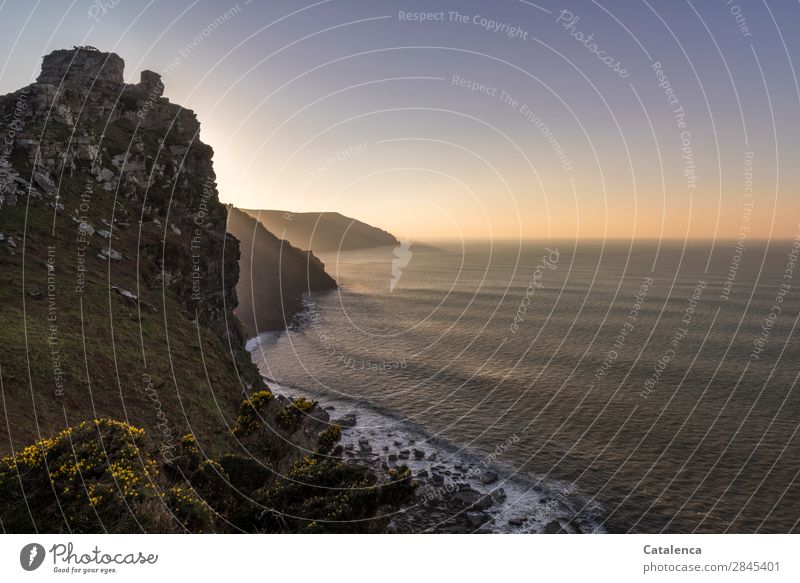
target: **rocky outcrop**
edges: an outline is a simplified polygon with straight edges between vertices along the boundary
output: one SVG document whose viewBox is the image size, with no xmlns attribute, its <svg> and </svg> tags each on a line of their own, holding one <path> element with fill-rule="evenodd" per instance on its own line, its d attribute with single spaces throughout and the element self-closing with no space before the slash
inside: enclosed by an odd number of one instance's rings
<svg viewBox="0 0 800 583">
<path fill-rule="evenodd" d="M 316 253 L 345 251 L 385 246 L 394 246 L 399 244 L 398 239 L 388 232 L 357 220 L 334 212 L 308 213 L 297 213 L 275 210 L 248 210 L 243 211 L 260 221 L 268 230 L 301 249 L 309 249 Z"/>
<path fill-rule="evenodd" d="M 37 84 L 46 84 L 58 86 L 62 84 L 83 85 L 89 87 L 96 83 L 108 83 L 113 86 L 123 84 L 124 62 L 117 54 L 101 52 L 91 47 L 76 48 L 71 49 L 57 50 L 44 57 L 41 72 L 37 79 Z"/>
<path fill-rule="evenodd" d="M 141 251 L 145 258 L 139 275 L 150 285 L 162 284 L 181 296 L 188 311 L 223 334 L 229 333 L 230 313 L 236 306 L 235 284 L 238 278 L 238 242 L 226 233 L 227 210 L 219 201 L 212 162 L 213 149 L 199 141 L 200 125 L 194 113 L 162 98 L 164 87 L 158 74 L 144 70 L 139 84 L 127 85 L 123 82 L 124 61 L 117 55 L 92 49 L 58 50 L 46 56 L 37 83 L 4 100 L 5 109 L 0 106 L 0 119 L 14 118 L 15 109 L 9 107 L 22 100 L 24 104 L 16 121 L 13 150 L 15 164 L 9 169 L 3 195 L 15 197 L 15 202 L 28 195 L 60 198 L 71 177 L 87 177 L 79 184 L 87 198 L 106 196 L 119 201 L 113 217 L 115 225 L 139 219 L 148 229 L 153 227 L 163 235 L 152 244 L 146 243 Z M 65 209 L 76 220 L 81 221 L 80 204 Z M 233 345 L 241 345 L 241 338 L 233 338 Z"/>
<path fill-rule="evenodd" d="M 312 252 L 301 250 L 271 233 L 264 226 L 241 210 L 230 207 L 228 229 L 241 243 L 240 275 L 237 293 L 240 303 L 235 312 L 251 337 L 265 331 L 281 330 L 291 323 L 295 315 L 302 307 L 303 294 L 336 289 L 338 284 L 325 271 L 324 265 Z"/>
</svg>

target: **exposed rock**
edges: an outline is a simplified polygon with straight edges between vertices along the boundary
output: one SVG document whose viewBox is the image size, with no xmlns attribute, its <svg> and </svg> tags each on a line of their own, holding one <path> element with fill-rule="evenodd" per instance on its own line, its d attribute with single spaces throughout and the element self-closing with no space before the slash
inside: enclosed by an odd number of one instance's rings
<svg viewBox="0 0 800 583">
<path fill-rule="evenodd" d="M 347 427 L 347 428 L 356 426 L 357 420 L 356 415 L 352 413 L 349 413 L 333 421 L 334 423 L 339 425 L 343 428 Z"/>
<path fill-rule="evenodd" d="M 547 524 L 544 528 L 544 532 L 547 534 L 566 534 L 566 531 L 558 520 L 553 520 Z"/>
<path fill-rule="evenodd" d="M 64 83 L 72 83 L 88 87 L 98 83 L 108 83 L 121 86 L 124 82 L 124 60 L 115 54 L 80 48 L 75 49 L 57 50 L 44 57 L 41 72 L 37 79 L 37 83 L 56 85 Z"/>
<path fill-rule="evenodd" d="M 497 488 L 490 493 L 490 495 L 495 504 L 499 504 L 505 501 L 507 497 L 505 490 L 502 488 Z"/>
<path fill-rule="evenodd" d="M 480 479 L 483 484 L 492 484 L 498 480 L 498 476 L 496 472 L 490 469 L 486 469 L 480 474 Z"/>
<path fill-rule="evenodd" d="M 101 259 L 105 260 L 109 259 L 114 260 L 122 260 L 122 254 L 116 250 L 106 247 L 104 247 L 99 250 L 98 257 Z"/>
<path fill-rule="evenodd" d="M 122 289 L 116 286 L 111 286 L 111 289 L 116 292 L 121 296 L 132 303 L 138 303 L 139 297 L 128 290 Z"/>
<path fill-rule="evenodd" d="M 161 80 L 161 75 L 149 70 L 143 70 L 140 75 L 140 80 L 139 87 L 151 97 L 160 98 L 163 94 L 165 88 Z"/>
<path fill-rule="evenodd" d="M 54 182 L 50 179 L 48 175 L 40 171 L 33 171 L 33 179 L 36 185 L 43 190 L 46 194 L 55 194 L 56 190 L 56 186 Z"/>
<path fill-rule="evenodd" d="M 425 453 L 423 450 L 415 449 L 413 450 L 414 458 L 418 460 L 425 458 Z"/>
<path fill-rule="evenodd" d="M 467 512 L 466 517 L 471 526 L 477 527 L 483 525 L 489 519 L 488 515 L 482 512 Z"/>
</svg>

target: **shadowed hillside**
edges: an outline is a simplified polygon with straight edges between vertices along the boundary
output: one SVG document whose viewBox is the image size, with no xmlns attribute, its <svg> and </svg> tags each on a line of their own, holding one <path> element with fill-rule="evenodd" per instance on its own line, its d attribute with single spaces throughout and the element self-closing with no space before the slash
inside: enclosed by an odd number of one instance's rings
<svg viewBox="0 0 800 583">
<path fill-rule="evenodd" d="M 301 250 L 270 232 L 261 224 L 241 210 L 229 207 L 228 231 L 241 241 L 240 278 L 237 287 L 239 306 L 235 311 L 250 336 L 255 336 L 260 332 L 283 329 L 291 322 L 294 315 L 301 307 L 303 293 L 337 289 L 336 281 L 325 272 L 324 265 L 310 252 Z"/>
</svg>

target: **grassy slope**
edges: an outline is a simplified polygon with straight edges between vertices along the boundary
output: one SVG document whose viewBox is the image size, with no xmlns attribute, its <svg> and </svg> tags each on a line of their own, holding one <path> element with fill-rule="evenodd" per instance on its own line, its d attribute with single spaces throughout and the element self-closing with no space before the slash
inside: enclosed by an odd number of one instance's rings
<svg viewBox="0 0 800 583">
<path fill-rule="evenodd" d="M 0 232 L 16 237 L 17 249 L 0 242 L 0 334 L 2 381 L 0 451 L 9 452 L 11 440 L 18 446 L 82 420 L 104 416 L 130 421 L 144 428 L 157 439 L 164 434 L 152 396 L 145 393 L 144 373 L 150 376 L 170 431 L 178 436 L 193 431 L 201 447 L 219 448 L 241 400 L 242 390 L 226 341 L 197 326 L 178 299 L 161 288 L 137 290 L 137 248 L 160 247 L 165 231 L 153 223 L 144 224 L 140 233 L 136 219 L 125 230 L 114 229 L 121 239 L 112 241 L 113 248 L 123 254 L 123 260 L 107 262 L 95 256 L 109 242 L 94 234 L 86 250 L 86 283 L 83 294 L 76 293 L 78 256 L 77 225 L 66 215 L 76 206 L 84 181 L 79 175 L 61 181 L 61 200 L 66 209 L 55 218 L 55 233 L 51 234 L 54 211 L 42 200 L 3 209 L 0 215 Z M 55 310 L 64 386 L 63 396 L 58 395 L 49 343 L 47 264 L 50 245 L 54 246 Z M 88 221 L 97 228 L 105 228 L 99 219 L 111 220 L 113 195 L 102 191 L 93 195 Z M 110 289 L 111 284 L 136 293 L 150 306 L 141 308 Z M 212 434 L 216 436 L 214 446 L 207 440 Z"/>
</svg>

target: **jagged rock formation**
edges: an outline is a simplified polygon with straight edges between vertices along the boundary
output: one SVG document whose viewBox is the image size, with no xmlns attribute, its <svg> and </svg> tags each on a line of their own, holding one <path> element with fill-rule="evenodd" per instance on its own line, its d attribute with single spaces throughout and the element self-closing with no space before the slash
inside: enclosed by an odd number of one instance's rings
<svg viewBox="0 0 800 583">
<path fill-rule="evenodd" d="M 78 85 L 83 84 L 87 86 L 98 85 L 107 83 L 109 88 L 116 89 L 123 83 L 124 65 L 124 60 L 114 53 L 106 53 L 90 48 L 84 48 L 80 50 L 72 49 L 64 49 L 55 51 L 46 56 L 43 61 L 41 72 L 37 79 L 37 84 L 46 84 L 58 86 L 62 84 Z"/>
<path fill-rule="evenodd" d="M 302 251 L 268 231 L 264 226 L 241 210 L 231 206 L 229 212 L 228 229 L 241 243 L 240 278 L 237 287 L 239 306 L 235 311 L 250 336 L 255 336 L 260 332 L 285 329 L 302 305 L 302 297 L 305 293 L 336 289 L 337 285 L 334 279 L 327 274 L 321 261 L 311 251 Z"/>
<path fill-rule="evenodd" d="M 168 422 L 167 446 L 176 431 L 219 431 L 226 402 L 234 413 L 245 391 L 262 383 L 244 348 L 244 332 L 232 313 L 237 304 L 239 242 L 226 232 L 227 210 L 218 200 L 211 148 L 198 139 L 200 125 L 194 113 L 162 98 L 164 87 L 157 73 L 143 71 L 140 84 L 123 83 L 124 62 L 118 55 L 78 47 L 45 56 L 38 82 L 0 98 L 0 133 L 6 138 L 0 164 L 0 297 L 4 307 L 0 323 L 0 339 L 5 347 L 1 365 L 7 406 L 15 439 L 38 437 L 37 431 L 49 433 L 64 425 L 64 406 L 72 420 L 100 414 L 135 421 L 146 429 Z M 5 424 L 1 424 L 0 449 L 10 447 Z"/>
<path fill-rule="evenodd" d="M 294 213 L 286 211 L 241 209 L 246 213 L 260 221 L 269 231 L 284 239 L 300 249 L 309 249 L 316 253 L 344 251 L 384 246 L 394 246 L 399 244 L 397 238 L 385 231 L 349 217 L 334 212 Z"/>
</svg>

